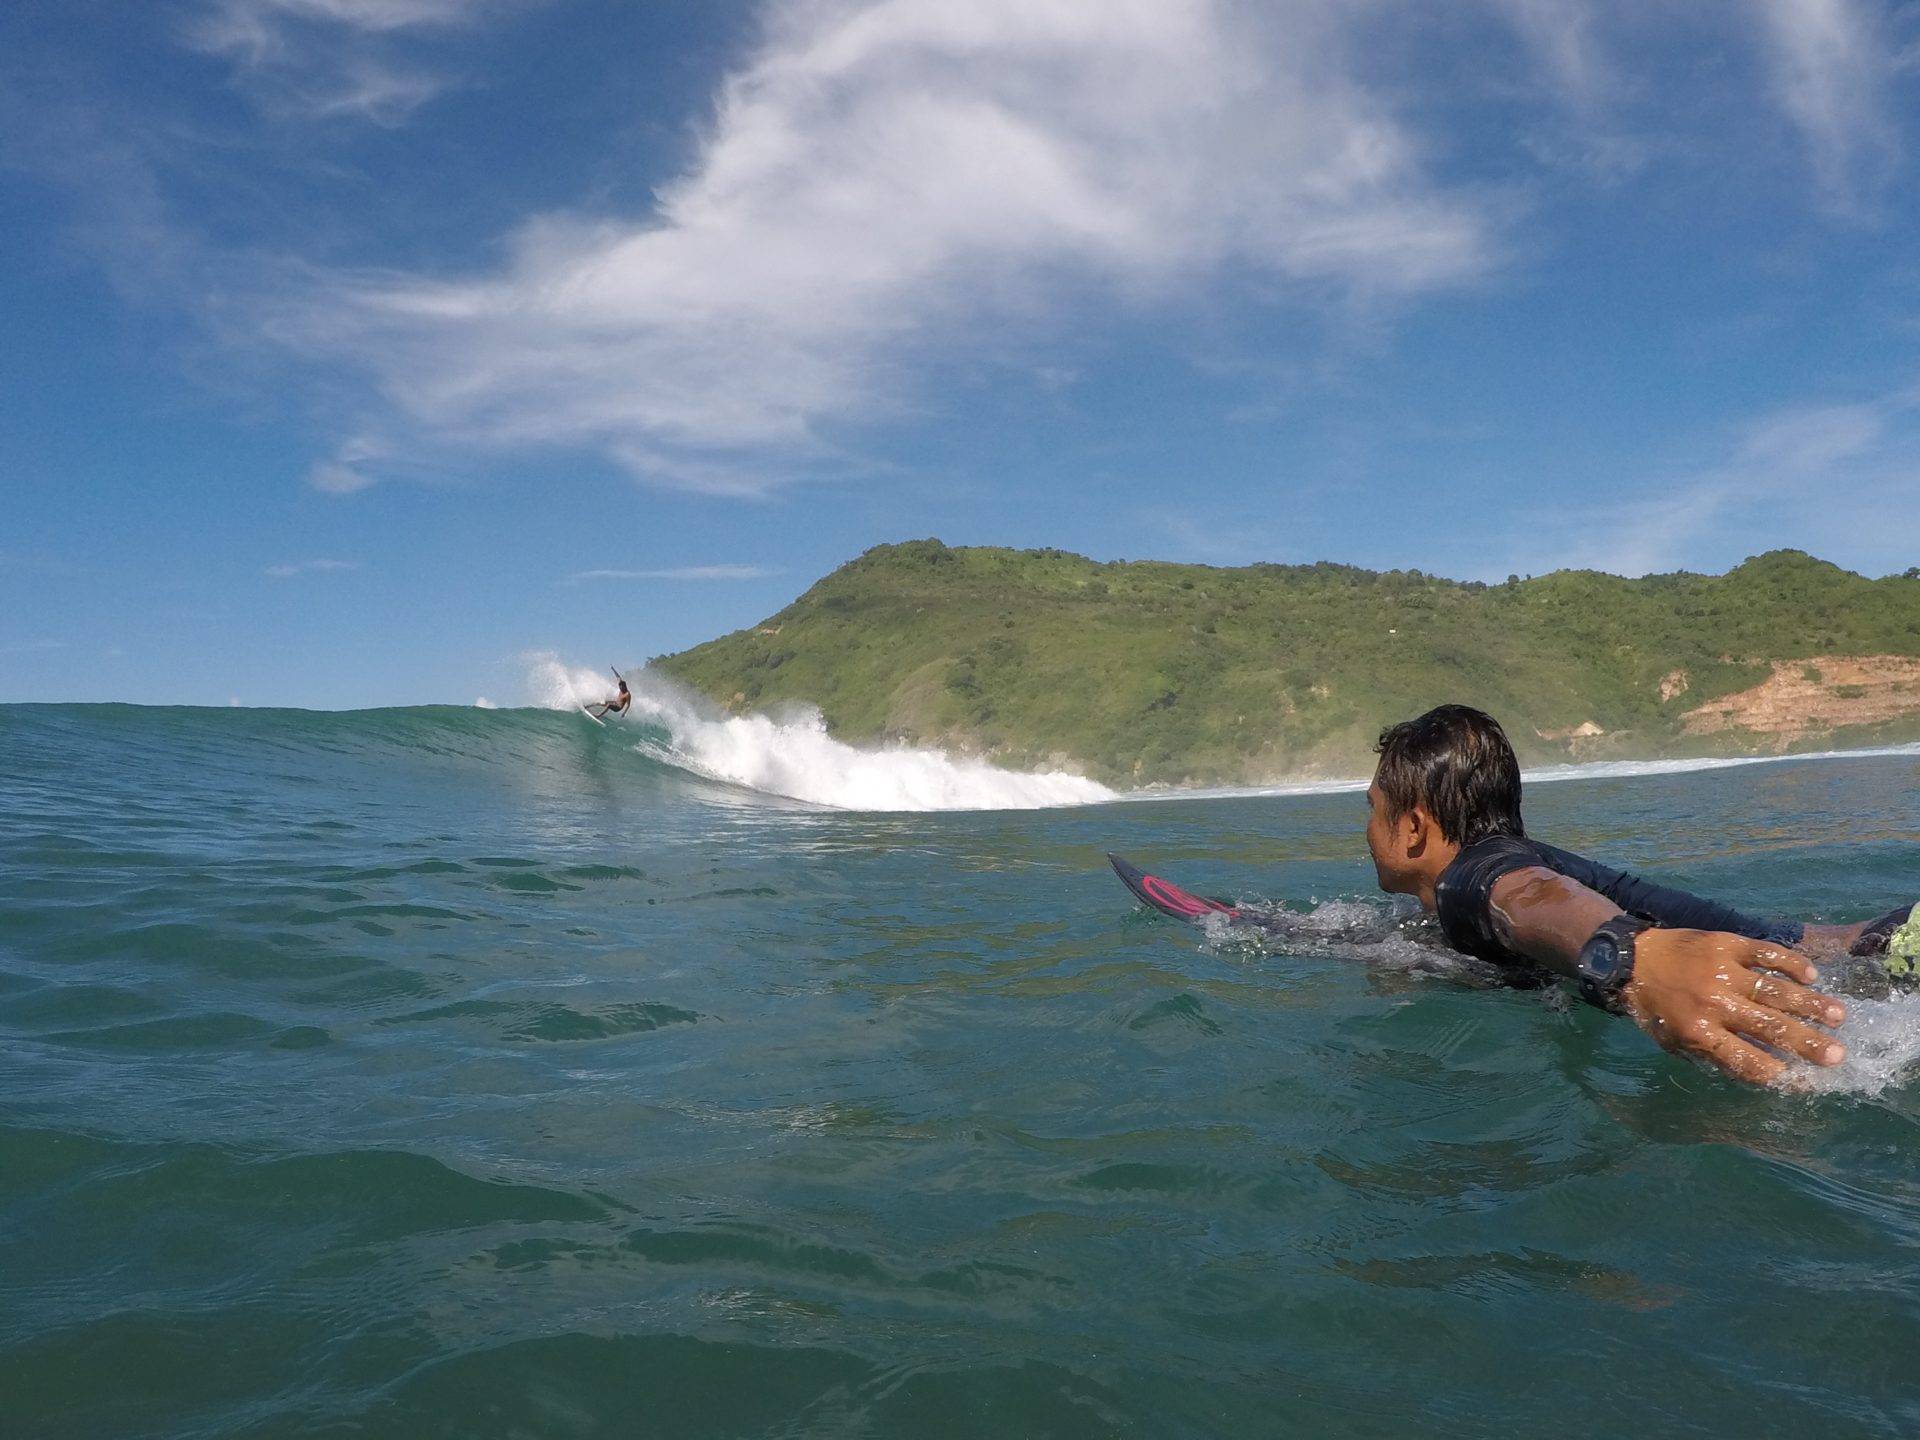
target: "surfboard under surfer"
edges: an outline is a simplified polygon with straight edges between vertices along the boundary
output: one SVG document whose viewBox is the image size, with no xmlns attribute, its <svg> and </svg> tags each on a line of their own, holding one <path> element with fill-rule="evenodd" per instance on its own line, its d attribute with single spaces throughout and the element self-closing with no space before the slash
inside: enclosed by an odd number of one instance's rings
<svg viewBox="0 0 1920 1440">
<path fill-rule="evenodd" d="M 1464 705 L 1443 705 L 1381 732 L 1378 765 L 1367 795 L 1367 841 L 1382 890 L 1416 896 L 1454 948 L 1500 966 L 1516 984 L 1570 979 L 1587 1001 L 1631 1018 L 1666 1048 L 1694 1055 L 1743 1080 L 1767 1084 L 1784 1073 L 1783 1054 L 1831 1067 L 1847 1053 L 1833 1032 L 1847 1018 L 1845 1003 L 1810 988 L 1820 973 L 1809 954 L 1877 956 L 1895 981 L 1910 978 L 1920 957 L 1920 904 L 1906 905 L 1869 922 L 1840 926 L 1749 916 L 1724 905 L 1652 883 L 1527 837 L 1520 815 L 1520 766 L 1503 730 L 1491 716 Z"/>
<path fill-rule="evenodd" d="M 626 714 L 630 707 L 632 697 L 627 683 L 616 669 L 613 672 L 618 683 L 618 692 L 616 696 L 604 702 L 593 702 L 581 707 L 596 718 L 602 719 L 609 714 Z"/>
</svg>

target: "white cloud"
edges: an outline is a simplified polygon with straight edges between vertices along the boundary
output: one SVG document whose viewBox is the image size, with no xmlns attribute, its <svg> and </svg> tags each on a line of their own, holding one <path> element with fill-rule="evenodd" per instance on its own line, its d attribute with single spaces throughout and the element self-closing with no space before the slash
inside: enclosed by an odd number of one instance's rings
<svg viewBox="0 0 1920 1440">
<path fill-rule="evenodd" d="M 1589 0 L 1490 0 L 1494 10 L 1512 26 L 1549 80 L 1553 82 L 1563 100 L 1581 107 L 1595 101 L 1611 81 L 1595 37 L 1595 17 Z"/>
<path fill-rule="evenodd" d="M 1738 536 L 1741 552 L 1788 545 L 1863 568 L 1901 568 L 1912 563 L 1911 536 L 1920 531 L 1920 388 L 1908 388 L 1866 402 L 1782 407 L 1743 427 L 1725 461 L 1684 477 L 1661 493 L 1641 496 L 1613 495 L 1602 509 L 1570 508 L 1529 517 L 1530 545 L 1545 541 L 1555 552 L 1554 564 L 1631 576 L 1673 569 L 1711 545 L 1717 535 Z"/>
<path fill-rule="evenodd" d="M 1878 0 L 1759 0 L 1776 99 L 1803 138 L 1822 189 L 1833 203 L 1850 208 L 1882 182 L 1901 151 L 1888 90 L 1901 61 L 1887 34 Z"/>
<path fill-rule="evenodd" d="M 1791 408 L 1774 413 L 1749 427 L 1739 450 L 1740 468 L 1783 479 L 1819 475 L 1872 449 L 1886 432 L 1897 402 L 1880 402 Z"/>
<path fill-rule="evenodd" d="M 1512 198 L 1448 183 L 1394 98 L 1422 96 L 1459 57 L 1416 37 L 1406 57 L 1384 59 L 1371 41 L 1387 30 L 1419 32 L 1410 0 L 1249 6 L 1233 0 L 767 0 L 761 42 L 721 87 L 695 159 L 644 214 L 556 213 L 533 217 L 504 238 L 505 262 L 485 273 L 338 276 L 289 306 L 289 270 L 276 271 L 264 330 L 307 356 L 345 358 L 378 389 L 360 435 L 310 467 L 310 485 L 347 495 L 442 447 L 555 446 L 600 453 L 650 483 L 711 495 L 759 497 L 832 467 L 845 472 L 858 427 L 937 405 L 937 365 L 1012 355 L 1033 374 L 1068 374 L 1079 357 L 1049 345 L 1085 313 L 1176 314 L 1199 297 L 1222 310 L 1257 293 L 1262 303 L 1336 308 L 1353 299 L 1412 298 L 1483 276 L 1504 250 L 1497 232 Z M 1587 0 L 1483 0 L 1468 9 L 1485 60 L 1485 16 L 1510 29 L 1565 121 L 1521 141 L 1548 164 L 1617 184 L 1651 164 L 1652 140 L 1698 120 L 1668 111 L 1639 135 L 1628 126 L 1629 45 L 1759 37 L 1774 97 L 1803 138 L 1828 200 L 1849 204 L 1899 156 L 1889 88 L 1898 66 L 1881 0 L 1768 0 L 1716 8 L 1705 28 L 1649 4 L 1610 8 Z M 540 0 L 202 0 L 194 43 L 231 61 L 246 82 L 303 114 L 398 119 L 437 89 L 419 47 Z"/>
<path fill-rule="evenodd" d="M 348 440 L 337 446 L 334 456 L 315 462 L 309 469 L 306 479 L 311 487 L 327 494 L 342 496 L 359 492 L 375 483 L 375 478 L 369 467 L 386 460 L 389 454 L 388 446 L 364 434 Z"/>
<path fill-rule="evenodd" d="M 409 33 L 447 31 L 507 8 L 517 0 L 206 0 L 185 26 L 185 39 L 195 48 L 230 61 L 237 77 L 271 110 L 315 118 L 354 117 L 385 125 L 396 124 L 445 87 L 447 80 L 395 52 Z"/>
<path fill-rule="evenodd" d="M 363 472 L 340 460 L 323 460 L 314 464 L 309 471 L 307 479 L 312 487 L 328 494 L 344 495 L 358 492 L 374 483 L 373 479 Z"/>
<path fill-rule="evenodd" d="M 558 444 L 598 449 L 654 482 L 710 493 L 759 494 L 823 462 L 836 427 L 913 405 L 927 355 L 1020 334 L 1045 335 L 1071 302 L 1094 296 L 1142 308 L 1178 302 L 1201 283 L 1248 275 L 1297 299 L 1419 295 L 1481 274 L 1494 248 L 1484 205 L 1433 181 L 1417 140 L 1353 73 L 1351 7 L 1315 0 L 1262 10 L 1218 0 L 879 0 L 775 0 L 759 50 L 726 83 L 699 158 L 644 217 L 543 216 L 521 227 L 499 272 L 458 280 L 386 276 L 328 296 L 303 319 L 302 341 L 349 355 L 370 369 L 403 423 L 430 437 L 484 445 Z"/>
<path fill-rule="evenodd" d="M 1622 576 L 1637 576 L 1677 569 L 1702 531 L 1721 517 L 1738 494 L 1738 488 L 1718 476 L 1704 477 L 1669 494 L 1616 501 L 1600 510 L 1576 509 L 1555 516 L 1556 528 L 1575 536 L 1549 564 L 1539 565 L 1540 572 L 1556 568 L 1589 569 Z"/>
<path fill-rule="evenodd" d="M 262 574 L 270 578 L 285 579 L 312 573 L 330 573 L 360 569 L 360 561 L 321 558 L 273 565 L 263 569 Z"/>
<path fill-rule="evenodd" d="M 569 582 L 666 580 L 675 581 L 741 581 L 768 578 L 782 573 L 778 569 L 742 564 L 717 564 L 661 569 L 600 569 L 578 572 L 568 577 Z"/>
</svg>

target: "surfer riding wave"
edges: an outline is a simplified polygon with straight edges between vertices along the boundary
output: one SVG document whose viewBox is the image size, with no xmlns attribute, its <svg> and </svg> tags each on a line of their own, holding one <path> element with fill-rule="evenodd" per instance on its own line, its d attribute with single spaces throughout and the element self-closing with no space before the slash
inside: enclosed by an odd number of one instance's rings
<svg viewBox="0 0 1920 1440">
<path fill-rule="evenodd" d="M 633 700 L 627 683 L 617 670 L 613 670 L 618 686 L 618 692 L 616 696 L 606 701 L 589 703 L 581 707 L 590 715 L 597 719 L 603 719 L 609 714 L 627 714 Z"/>
</svg>

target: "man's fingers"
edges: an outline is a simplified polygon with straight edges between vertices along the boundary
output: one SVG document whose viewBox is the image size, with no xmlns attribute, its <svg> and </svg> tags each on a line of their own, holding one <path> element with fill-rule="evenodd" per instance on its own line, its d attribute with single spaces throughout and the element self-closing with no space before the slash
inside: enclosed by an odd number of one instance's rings
<svg viewBox="0 0 1920 1440">
<path fill-rule="evenodd" d="M 1791 1054 L 1816 1065 L 1836 1065 L 1845 1058 L 1845 1048 L 1830 1035 L 1761 1004 L 1748 1002 L 1738 1006 L 1729 1028 L 1763 1041 L 1777 1050 Z"/>
<path fill-rule="evenodd" d="M 1708 1041 L 1701 1049 L 1701 1053 L 1731 1077 L 1757 1085 L 1769 1085 L 1785 1071 L 1784 1063 L 1727 1031 L 1720 1031 L 1714 1039 Z"/>
<path fill-rule="evenodd" d="M 1789 980 L 1755 971 L 1750 973 L 1756 977 L 1748 986 L 1750 998 L 1785 1014 L 1831 1026 L 1839 1025 L 1846 1019 L 1846 1008 L 1842 1002 Z"/>
<path fill-rule="evenodd" d="M 1785 948 L 1763 945 L 1754 947 L 1747 956 L 1742 957 L 1741 963 L 1749 968 L 1761 968 L 1784 974 L 1804 985 L 1810 985 L 1818 979 L 1817 967 L 1805 956 Z"/>
</svg>

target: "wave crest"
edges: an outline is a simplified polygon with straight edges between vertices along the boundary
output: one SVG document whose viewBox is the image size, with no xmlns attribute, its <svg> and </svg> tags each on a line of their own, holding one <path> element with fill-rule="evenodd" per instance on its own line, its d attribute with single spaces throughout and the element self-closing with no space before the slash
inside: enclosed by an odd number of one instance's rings
<svg viewBox="0 0 1920 1440">
<path fill-rule="evenodd" d="M 667 744 L 642 738 L 636 749 L 703 776 L 769 794 L 835 808 L 868 811 L 1020 810 L 1102 803 L 1117 798 L 1114 791 L 1086 777 L 1062 771 L 1017 772 L 929 747 L 860 748 L 832 738 L 817 708 L 798 707 L 782 715 L 726 716 L 656 672 L 642 670 L 628 677 L 633 696 L 632 715 L 659 727 L 671 738 Z M 610 698 L 612 683 L 595 671 L 567 665 L 553 654 L 534 655 L 527 685 L 533 701 L 544 708 L 565 710 Z"/>
</svg>

